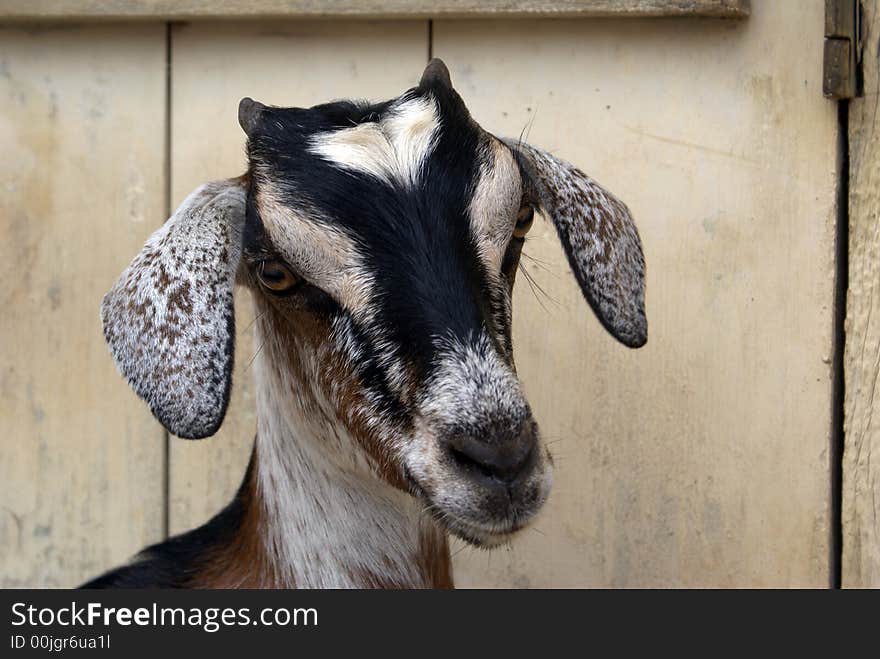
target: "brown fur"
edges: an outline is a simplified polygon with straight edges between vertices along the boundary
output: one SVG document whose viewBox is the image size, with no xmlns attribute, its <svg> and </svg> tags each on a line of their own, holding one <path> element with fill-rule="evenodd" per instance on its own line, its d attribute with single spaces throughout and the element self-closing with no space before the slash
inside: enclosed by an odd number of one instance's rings
<svg viewBox="0 0 880 659">
<path fill-rule="evenodd" d="M 380 589 L 409 589 L 426 587 L 433 589 L 453 589 L 454 585 L 452 576 L 451 559 L 446 534 L 435 527 L 425 527 L 420 534 L 418 550 L 414 559 L 423 577 L 423 583 L 416 584 L 393 578 L 393 562 L 388 561 L 388 573 L 379 575 L 371 572 L 355 571 L 348 572 L 353 583 L 359 583 L 361 588 Z"/>
<path fill-rule="evenodd" d="M 302 351 L 323 355 L 321 361 L 327 366 L 315 375 L 321 389 L 331 395 L 339 418 L 368 455 L 378 476 L 396 488 L 407 491 L 408 487 L 405 478 L 391 455 L 357 410 L 363 402 L 363 387 L 353 372 L 347 359 L 335 354 L 326 354 L 325 340 L 330 331 L 330 325 L 317 315 L 303 310 L 284 308 L 284 302 L 270 299 L 257 292 L 257 311 L 260 316 L 260 322 L 266 323 L 266 336 L 272 336 L 277 341 L 279 358 L 285 360 L 277 367 L 284 368 L 303 386 L 292 392 L 308 409 L 310 414 L 321 415 L 326 414 L 313 399 L 307 398 L 310 388 L 305 384 L 314 380 L 314 376 L 306 372 L 300 356 Z"/>
<path fill-rule="evenodd" d="M 339 418 L 368 455 L 378 476 L 396 488 L 407 491 L 408 485 L 398 466 L 386 448 L 357 411 L 363 401 L 362 387 L 347 361 L 334 354 L 323 355 L 330 326 L 319 316 L 307 310 L 294 308 L 283 298 L 272 298 L 256 291 L 256 310 L 259 322 L 264 324 L 263 334 L 273 345 L 257 346 L 262 350 L 270 350 L 277 358 L 276 368 L 284 369 L 293 380 L 302 384 L 288 394 L 297 397 L 309 414 L 322 415 L 327 413 L 309 394 L 311 388 L 306 384 L 317 377 L 317 384 L 334 402 Z M 260 504 L 255 469 L 245 484 L 244 499 L 246 513 L 234 542 L 211 553 L 205 567 L 193 581 L 193 587 L 212 588 L 293 587 L 281 583 L 268 558 L 263 539 L 266 535 L 264 512 Z M 446 534 L 429 521 L 420 534 L 419 545 L 413 558 L 423 576 L 423 583 L 415 584 L 396 579 L 391 574 L 351 573 L 352 581 L 366 588 L 389 588 L 398 589 L 424 586 L 447 589 L 453 587 L 450 555 Z M 317 374 L 310 374 L 300 355 L 309 353 L 321 356 L 320 362 L 327 366 Z"/>
<path fill-rule="evenodd" d="M 256 469 L 250 469 L 239 495 L 244 511 L 240 524 L 235 531 L 232 542 L 218 546 L 206 553 L 203 563 L 188 585 L 192 588 L 215 589 L 242 588 L 246 589 L 267 588 L 292 588 L 294 584 L 281 582 L 264 543 L 266 521 L 258 490 Z M 252 465 L 256 465 L 257 449 L 255 444 L 251 460 Z"/>
<path fill-rule="evenodd" d="M 454 588 L 450 553 L 446 533 L 433 527 L 428 530 L 422 530 L 418 558 L 419 564 L 427 578 L 426 581 L 435 589 L 450 589 Z"/>
</svg>

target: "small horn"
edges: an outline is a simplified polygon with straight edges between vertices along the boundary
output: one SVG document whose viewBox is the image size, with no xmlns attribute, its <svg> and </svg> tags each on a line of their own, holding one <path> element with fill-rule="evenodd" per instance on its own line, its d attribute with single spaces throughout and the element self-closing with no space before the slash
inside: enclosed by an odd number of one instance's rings
<svg viewBox="0 0 880 659">
<path fill-rule="evenodd" d="M 438 58 L 434 58 L 428 64 L 423 73 L 419 83 L 419 87 L 440 86 L 446 87 L 452 89 L 452 84 L 450 74 L 448 69 L 444 62 Z"/>
<path fill-rule="evenodd" d="M 261 113 L 266 106 L 248 97 L 245 97 L 240 100 L 238 111 L 238 120 L 242 128 L 247 135 L 250 135 L 256 127 Z"/>
</svg>

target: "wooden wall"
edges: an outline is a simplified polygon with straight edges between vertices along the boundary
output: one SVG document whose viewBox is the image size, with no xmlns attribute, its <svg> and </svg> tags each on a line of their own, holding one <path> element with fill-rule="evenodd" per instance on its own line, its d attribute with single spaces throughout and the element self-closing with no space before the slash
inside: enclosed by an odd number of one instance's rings
<svg viewBox="0 0 880 659">
<path fill-rule="evenodd" d="M 164 432 L 120 379 L 104 345 L 97 309 L 102 295 L 165 214 L 165 29 L 161 25 L 6 29 L 0 30 L 0 232 L 0 266 L 4 319 L 0 326 L 0 447 L 0 586 L 69 586 L 160 537 L 163 530 Z"/>
<path fill-rule="evenodd" d="M 101 296 L 167 211 L 202 181 L 243 171 L 243 139 L 234 117 L 240 96 L 283 105 L 311 104 L 343 96 L 390 97 L 415 83 L 431 51 L 449 64 L 455 84 L 482 126 L 499 134 L 519 135 L 576 163 L 627 201 L 640 225 L 648 264 L 649 344 L 631 352 L 610 340 L 581 300 L 551 229 L 538 224 L 525 250 L 536 259 L 526 266 L 546 293 L 535 295 L 521 280 L 514 304 L 518 365 L 533 407 L 557 457 L 556 488 L 541 519 L 508 549 L 486 554 L 456 545 L 456 577 L 461 586 L 825 586 L 830 582 L 832 353 L 837 107 L 821 95 L 823 2 L 755 2 L 749 20 L 669 19 L 434 21 L 430 35 L 428 21 L 194 22 L 170 27 L 153 23 L 76 27 L 19 26 L 0 29 L 0 133 L 8 158 L 0 180 L 11 192 L 0 199 L 0 235 L 8 321 L 0 325 L 0 447 L 0 576 L 4 585 L 72 585 L 129 555 L 148 541 L 200 524 L 230 497 L 241 477 L 255 427 L 248 364 L 255 348 L 241 331 L 232 408 L 218 437 L 193 443 L 166 437 L 114 370 L 101 338 L 97 309 Z M 243 294 L 238 302 L 239 328 L 248 327 L 249 303 Z"/>
<path fill-rule="evenodd" d="M 529 139 L 576 163 L 627 201 L 638 223 L 646 251 L 649 342 L 640 352 L 620 348 L 603 332 L 581 301 L 550 226 L 542 225 L 526 250 L 548 266 L 528 266 L 552 300 L 540 303 L 521 282 L 515 307 L 518 365 L 536 415 L 559 457 L 554 490 L 545 515 L 509 552 L 494 554 L 466 550 L 458 556 L 457 577 L 470 584 L 552 586 L 826 586 L 829 582 L 829 454 L 834 221 L 836 105 L 821 97 L 823 3 L 755 2 L 749 21 L 435 23 L 434 52 L 449 62 L 453 78 L 477 119 L 493 130 L 516 135 L 529 123 Z"/>
<path fill-rule="evenodd" d="M 880 453 L 880 399 L 876 392 L 880 378 L 880 321 L 875 310 L 880 309 L 880 139 L 878 107 L 880 92 L 880 45 L 880 8 L 875 0 L 868 0 L 864 5 L 864 97 L 852 100 L 849 112 L 850 158 L 849 237 L 849 288 L 847 300 L 845 371 L 845 445 L 843 467 L 843 543 L 842 584 L 848 587 L 880 587 L 880 469 L 872 458 L 873 451 Z"/>
</svg>

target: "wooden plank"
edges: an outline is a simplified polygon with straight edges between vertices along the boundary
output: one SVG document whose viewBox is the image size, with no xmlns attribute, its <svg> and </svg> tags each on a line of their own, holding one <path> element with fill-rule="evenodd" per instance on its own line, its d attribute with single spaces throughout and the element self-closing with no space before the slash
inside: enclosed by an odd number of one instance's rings
<svg viewBox="0 0 880 659">
<path fill-rule="evenodd" d="M 878 36 L 880 32 L 880 9 L 876 0 L 863 0 L 864 51 L 863 56 L 865 95 L 850 101 L 849 129 L 850 153 L 849 254 L 849 285 L 847 297 L 845 367 L 845 445 L 843 458 L 842 511 L 843 540 L 842 583 L 843 587 L 880 588 L 880 466 L 872 457 L 875 450 L 880 457 L 880 396 L 876 394 L 880 380 L 880 244 L 880 115 L 877 110 L 880 92 Z"/>
<path fill-rule="evenodd" d="M 428 29 L 426 22 L 318 22 L 294 23 L 194 24 L 173 27 L 173 106 L 172 141 L 173 201 L 178 204 L 192 189 L 206 180 L 232 176 L 245 171 L 244 136 L 237 122 L 238 100 L 247 95 L 269 104 L 308 106 L 342 97 L 383 99 L 395 96 L 416 83 L 426 62 Z M 170 457 L 170 526 L 172 533 L 186 530 L 204 522 L 230 500 L 244 473 L 256 428 L 250 365 L 255 349 L 249 329 L 252 317 L 249 294 L 240 288 L 236 302 L 238 334 L 232 401 L 224 424 L 217 436 L 198 442 L 172 438 Z"/>
<path fill-rule="evenodd" d="M 647 251 L 649 340 L 645 349 L 630 352 L 610 339 L 583 303 L 551 227 L 537 221 L 524 250 L 538 260 L 523 263 L 547 294 L 535 294 L 519 279 L 514 309 L 517 364 L 533 409 L 556 457 L 555 486 L 543 516 L 506 551 L 492 553 L 466 549 L 456 556 L 455 573 L 459 586 L 657 586 L 825 586 L 829 585 L 831 376 L 836 170 L 836 105 L 822 98 L 822 3 L 764 2 L 747 23 L 630 22 L 434 22 L 434 53 L 448 63 L 455 83 L 477 121 L 495 133 L 520 136 L 580 165 L 631 205 Z"/>
<path fill-rule="evenodd" d="M 522 17 L 649 17 L 694 16 L 731 18 L 746 18 L 750 12 L 750 0 L 252 0 L 246 3 L 235 0 L 0 0 L 0 18 L 19 20 L 106 20 L 113 19 L 165 20 L 269 18 L 399 18 Z"/>
<path fill-rule="evenodd" d="M 5 156 L 0 163 L 0 272 L 4 321 L 0 326 L 0 430 L 4 453 L 0 465 L 0 581 L 2 587 L 73 586 L 127 558 L 148 543 L 161 539 L 163 514 L 163 431 L 117 373 L 103 339 L 98 311 L 101 297 L 161 220 L 164 212 L 164 169 L 165 27 L 163 25 L 0 29 L 0 142 Z"/>
</svg>

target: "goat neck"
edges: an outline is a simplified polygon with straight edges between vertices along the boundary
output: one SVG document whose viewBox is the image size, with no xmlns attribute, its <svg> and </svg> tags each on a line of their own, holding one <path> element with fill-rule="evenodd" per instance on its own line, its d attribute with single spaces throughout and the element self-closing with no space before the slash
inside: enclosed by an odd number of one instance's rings
<svg viewBox="0 0 880 659">
<path fill-rule="evenodd" d="M 319 366 L 303 362 L 322 358 L 319 354 L 309 354 L 296 338 L 282 332 L 272 323 L 271 314 L 262 313 L 255 325 L 256 343 L 260 348 L 254 362 L 258 423 L 256 446 L 255 500 L 259 502 L 264 546 L 274 579 L 283 587 L 364 587 L 407 588 L 451 586 L 450 561 L 447 538 L 414 497 L 379 478 L 349 429 L 317 386 L 303 377 L 305 371 Z"/>
</svg>

